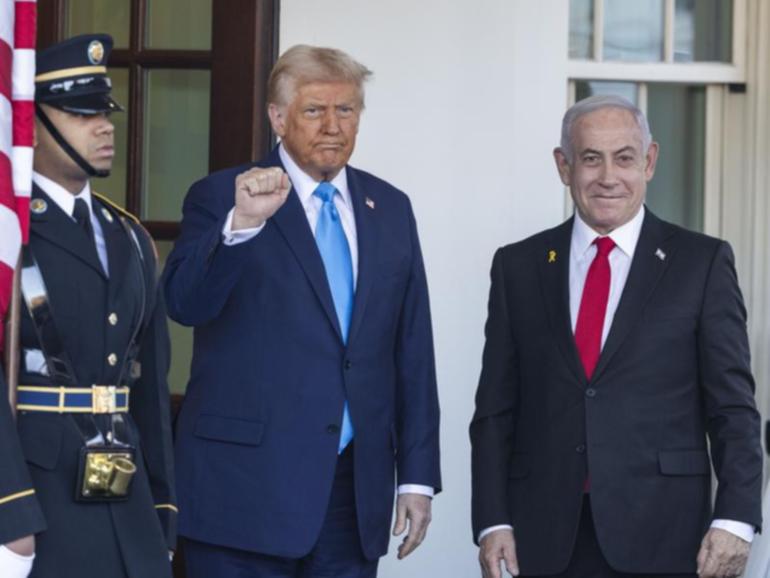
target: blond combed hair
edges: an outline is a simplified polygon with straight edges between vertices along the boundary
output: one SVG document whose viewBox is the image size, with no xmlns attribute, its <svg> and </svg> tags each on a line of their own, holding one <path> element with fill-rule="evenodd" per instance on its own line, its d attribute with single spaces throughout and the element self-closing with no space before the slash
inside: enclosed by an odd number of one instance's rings
<svg viewBox="0 0 770 578">
<path fill-rule="evenodd" d="M 364 107 L 364 83 L 372 75 L 372 71 L 341 50 L 333 48 L 304 45 L 295 45 L 282 54 L 273 67 L 268 81 L 267 98 L 268 104 L 286 106 L 292 101 L 299 87 L 312 83 L 346 82 L 355 85 L 358 89 L 360 97 L 360 106 Z"/>
</svg>

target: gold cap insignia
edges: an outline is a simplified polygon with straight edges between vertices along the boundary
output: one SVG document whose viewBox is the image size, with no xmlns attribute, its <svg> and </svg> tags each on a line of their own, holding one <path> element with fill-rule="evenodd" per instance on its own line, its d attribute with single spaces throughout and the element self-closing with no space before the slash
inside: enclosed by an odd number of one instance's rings
<svg viewBox="0 0 770 578">
<path fill-rule="evenodd" d="M 557 254 L 555 250 L 549 250 L 548 255 L 548 263 L 552 263 L 556 262 L 556 258 Z"/>
<path fill-rule="evenodd" d="M 89 44 L 87 53 L 90 62 L 94 65 L 101 64 L 104 57 L 104 47 L 102 43 L 98 40 L 94 40 Z"/>
<path fill-rule="evenodd" d="M 101 211 L 103 216 L 107 222 L 112 223 L 114 219 L 112 215 L 106 208 L 102 208 Z"/>
<path fill-rule="evenodd" d="M 45 200 L 38 198 L 31 200 L 30 205 L 30 209 L 32 213 L 37 214 L 42 214 L 46 212 L 48 207 L 47 203 Z"/>
</svg>

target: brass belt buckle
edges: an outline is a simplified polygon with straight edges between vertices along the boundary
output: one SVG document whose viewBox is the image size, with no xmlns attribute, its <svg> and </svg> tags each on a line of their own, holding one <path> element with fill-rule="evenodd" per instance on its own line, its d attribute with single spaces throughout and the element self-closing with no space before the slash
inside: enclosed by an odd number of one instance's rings
<svg viewBox="0 0 770 578">
<path fill-rule="evenodd" d="M 117 386 L 92 385 L 92 410 L 94 414 L 100 414 L 115 413 L 117 407 L 116 400 Z"/>
</svg>

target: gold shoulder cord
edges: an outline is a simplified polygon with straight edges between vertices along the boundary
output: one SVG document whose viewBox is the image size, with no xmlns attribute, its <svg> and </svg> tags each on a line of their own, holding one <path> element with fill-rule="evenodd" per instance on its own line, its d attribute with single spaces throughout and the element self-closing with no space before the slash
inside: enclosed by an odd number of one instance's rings
<svg viewBox="0 0 770 578">
<path fill-rule="evenodd" d="M 125 209 L 103 195 L 94 191 L 91 193 L 101 201 L 109 206 L 117 212 L 122 216 L 134 222 L 135 224 L 140 225 L 140 221 L 136 216 L 129 212 Z"/>
<path fill-rule="evenodd" d="M 128 219 L 144 231 L 152 247 L 156 261 L 159 259 L 158 251 L 154 240 L 150 234 L 142 224 L 139 219 L 139 218 L 103 195 L 92 190 L 93 195 L 116 211 L 120 215 Z"/>
</svg>

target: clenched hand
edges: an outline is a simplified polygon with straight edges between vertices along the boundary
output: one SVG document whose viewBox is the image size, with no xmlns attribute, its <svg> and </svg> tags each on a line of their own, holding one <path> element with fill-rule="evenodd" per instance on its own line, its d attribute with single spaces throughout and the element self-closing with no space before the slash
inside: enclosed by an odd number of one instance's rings
<svg viewBox="0 0 770 578">
<path fill-rule="evenodd" d="M 287 199 L 291 186 L 288 176 L 279 166 L 269 168 L 253 168 L 237 176 L 235 180 L 235 205 L 232 224 L 232 231 L 243 229 L 259 227 L 279 209 Z"/>
</svg>

